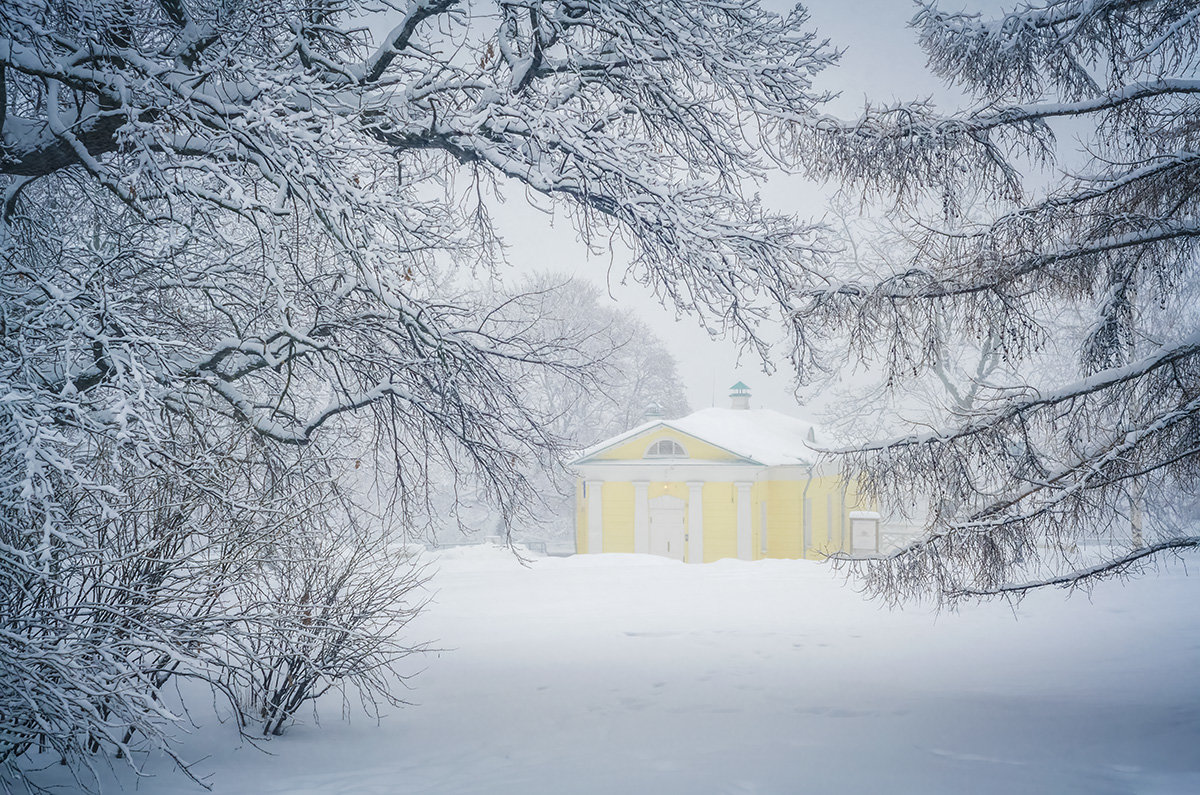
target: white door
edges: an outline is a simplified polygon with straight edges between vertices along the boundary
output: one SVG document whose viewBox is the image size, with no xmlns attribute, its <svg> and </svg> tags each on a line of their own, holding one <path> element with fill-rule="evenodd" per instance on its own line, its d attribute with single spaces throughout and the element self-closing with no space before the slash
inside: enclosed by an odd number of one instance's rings
<svg viewBox="0 0 1200 795">
<path fill-rule="evenodd" d="M 649 536 L 649 549 L 650 553 L 680 560 L 684 560 L 685 538 L 685 502 L 681 499 L 665 495 L 649 500 L 648 512 Z"/>
</svg>

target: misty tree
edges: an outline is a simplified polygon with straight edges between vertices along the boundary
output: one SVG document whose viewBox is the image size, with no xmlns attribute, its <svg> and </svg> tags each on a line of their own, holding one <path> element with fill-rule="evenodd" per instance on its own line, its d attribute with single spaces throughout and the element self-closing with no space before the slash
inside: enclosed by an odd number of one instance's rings
<svg viewBox="0 0 1200 795">
<path fill-rule="evenodd" d="M 598 286 L 556 273 L 540 273 L 520 283 L 519 316 L 536 318 L 539 336 L 573 341 L 573 347 L 583 355 L 594 381 L 565 380 L 560 373 L 548 369 L 540 371 L 536 389 L 542 396 L 538 403 L 547 407 L 552 418 L 549 428 L 576 451 L 642 423 L 647 410 L 653 405 L 667 417 L 678 417 L 688 413 L 689 409 L 674 359 L 664 343 L 634 311 L 620 307 L 605 297 Z"/>
<path fill-rule="evenodd" d="M 922 368 L 902 372 L 886 365 L 889 357 L 866 357 L 818 374 L 807 388 L 821 399 L 809 407 L 820 416 L 822 425 L 843 440 L 876 440 L 903 433 L 915 425 L 935 425 L 961 418 L 970 412 L 982 390 L 997 390 L 1019 382 L 1018 363 L 1004 361 L 995 332 L 975 336 L 956 334 L 950 316 L 934 316 L 931 338 L 935 341 Z M 925 220 L 905 206 L 890 206 L 883 211 L 864 215 L 862 198 L 840 194 L 831 201 L 832 228 L 843 244 L 826 265 L 831 280 L 852 281 L 878 272 L 891 273 L 907 271 L 921 245 L 912 242 L 912 224 L 926 225 Z M 941 219 L 936 234 L 955 234 L 985 219 L 996 203 L 970 188 L 956 195 L 954 212 Z"/>
<path fill-rule="evenodd" d="M 531 325 L 536 337 L 567 342 L 569 349 L 559 358 L 576 366 L 566 370 L 543 368 L 530 374 L 527 394 L 546 414 L 546 430 L 563 443 L 557 458 L 526 469 L 538 499 L 516 523 L 523 537 L 560 538 L 573 531 L 575 484 L 568 465 L 584 448 L 645 422 L 649 413 L 672 419 L 690 412 L 675 360 L 665 344 L 634 311 L 618 306 L 595 285 L 566 275 L 546 272 L 519 281 L 510 305 L 514 322 Z"/>
<path fill-rule="evenodd" d="M 495 272 L 503 251 L 487 208 L 498 187 L 514 184 L 562 210 L 593 244 L 620 237 L 633 252 L 632 274 L 672 305 L 765 350 L 756 335 L 758 321 L 809 283 L 821 248 L 815 228 L 763 210 L 741 185 L 795 154 L 788 137 L 821 101 L 810 81 L 835 55 L 808 30 L 801 9 L 779 18 L 749 0 L 529 0 L 301 3 L 293 0 L 7 0 L 0 9 L 0 573 L 0 772 L 21 779 L 23 759 L 41 749 L 84 771 L 100 751 L 128 757 L 139 746 L 170 748 L 169 727 L 181 714 L 163 700 L 168 683 L 182 676 L 238 698 L 242 673 L 265 684 L 252 696 L 272 733 L 314 689 L 286 686 L 288 671 L 345 673 L 322 653 L 353 633 L 369 679 L 374 619 L 359 620 L 335 604 L 318 632 L 305 622 L 365 559 L 395 572 L 393 558 L 352 553 L 356 543 L 375 544 L 335 497 L 372 459 L 342 454 L 339 439 L 365 440 L 386 463 L 396 528 L 428 485 L 431 461 L 472 470 L 506 514 L 530 496 L 520 460 L 554 455 L 556 442 L 523 389 L 529 373 L 558 367 L 563 346 L 506 321 L 492 297 L 447 291 L 448 274 Z M 262 611 L 256 583 L 285 599 L 278 616 Z M 331 545 L 346 552 L 322 567 Z M 312 563 L 290 572 L 293 553 Z"/>
<path fill-rule="evenodd" d="M 922 379 L 945 364 L 942 352 L 966 339 L 1021 379 L 984 385 L 940 425 L 862 448 L 844 459 L 885 502 L 902 503 L 915 490 L 929 496 L 929 524 L 922 540 L 862 568 L 874 591 L 900 597 L 934 591 L 941 599 L 1022 592 L 1045 585 L 1073 586 L 1124 572 L 1161 554 L 1200 546 L 1194 523 L 1178 512 L 1196 491 L 1200 446 L 1200 333 L 1195 305 L 1200 169 L 1200 12 L 1192 1 L 1051 0 L 1018 8 L 993 19 L 921 4 L 913 23 L 935 73 L 973 98 L 966 108 L 943 116 L 926 101 L 870 107 L 855 122 L 815 121 L 821 135 L 797 141 L 810 148 L 815 174 L 842 180 L 894 217 L 906 218 L 905 248 L 890 263 L 874 257 L 874 272 L 840 280 L 804 296 L 793 313 L 800 369 L 818 367 L 830 350 L 849 351 L 882 366 L 893 384 Z M 998 208 L 984 219 L 962 219 L 959 202 L 982 185 Z"/>
<path fill-rule="evenodd" d="M 558 443 L 547 456 L 518 463 L 533 497 L 512 513 L 498 515 L 489 502 L 487 487 L 458 466 L 442 464 L 439 472 L 426 478 L 435 484 L 423 509 L 420 533 L 438 542 L 457 541 L 474 532 L 505 537 L 515 530 L 518 540 L 563 539 L 572 532 L 575 483 L 569 464 L 587 446 L 643 423 L 649 410 L 667 417 L 681 417 L 690 411 L 678 374 L 676 361 L 664 343 L 634 311 L 618 306 L 593 283 L 562 273 L 540 272 L 518 279 L 511 287 L 497 282 L 473 289 L 507 296 L 491 315 L 495 323 L 516 328 L 554 348 L 546 355 L 563 366 L 531 369 L 524 374 L 523 394 L 543 415 L 543 430 Z"/>
</svg>

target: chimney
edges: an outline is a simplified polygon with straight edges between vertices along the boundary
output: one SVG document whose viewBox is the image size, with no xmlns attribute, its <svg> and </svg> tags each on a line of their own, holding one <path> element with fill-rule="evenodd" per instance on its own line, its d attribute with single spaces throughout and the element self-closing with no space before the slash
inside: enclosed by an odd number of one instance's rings
<svg viewBox="0 0 1200 795">
<path fill-rule="evenodd" d="M 731 408 L 739 410 L 745 410 L 750 408 L 750 391 L 748 386 L 739 380 L 730 388 Z"/>
</svg>

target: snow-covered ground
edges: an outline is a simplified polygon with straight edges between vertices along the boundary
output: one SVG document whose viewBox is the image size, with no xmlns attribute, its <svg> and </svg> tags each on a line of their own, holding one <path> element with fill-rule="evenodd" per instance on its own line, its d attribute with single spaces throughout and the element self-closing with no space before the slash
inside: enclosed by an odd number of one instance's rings
<svg viewBox="0 0 1200 795">
<path fill-rule="evenodd" d="M 924 608 L 893 611 L 863 600 L 826 567 L 804 561 L 723 562 L 696 567 L 647 556 L 613 555 L 539 559 L 526 569 L 501 549 L 474 547 L 441 552 L 434 602 L 412 626 L 412 635 L 447 649 L 424 659 L 407 709 L 395 711 L 380 724 L 360 717 L 340 722 L 337 700 L 324 705 L 322 726 L 300 725 L 266 745 L 270 755 L 237 741 L 231 727 L 209 723 L 185 741 L 184 752 L 217 793 L 827 793 L 1200 793 L 1200 576 L 1187 577 L 1183 563 L 1129 583 L 1103 583 L 1089 597 L 1056 591 L 1031 595 L 1016 612 L 1003 604 L 977 605 L 939 616 Z M 202 793 L 201 789 L 155 762 L 139 792 Z"/>
</svg>

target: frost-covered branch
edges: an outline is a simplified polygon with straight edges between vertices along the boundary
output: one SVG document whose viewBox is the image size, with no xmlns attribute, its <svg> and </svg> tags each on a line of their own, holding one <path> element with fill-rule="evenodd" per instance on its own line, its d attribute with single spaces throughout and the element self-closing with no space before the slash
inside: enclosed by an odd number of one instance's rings
<svg viewBox="0 0 1200 795">
<path fill-rule="evenodd" d="M 1165 553 L 1182 551 L 1200 547 L 1200 537 L 1183 537 L 1157 543 L 1136 549 L 1116 559 L 1047 579 L 1020 583 L 1012 583 L 986 590 L 965 589 L 960 591 L 952 591 L 947 594 L 950 599 L 967 598 L 983 598 L 997 596 L 1022 596 L 1033 590 L 1047 587 L 1078 588 L 1083 583 L 1106 577 L 1116 577 L 1126 574 L 1129 570 L 1145 560 Z"/>
</svg>

